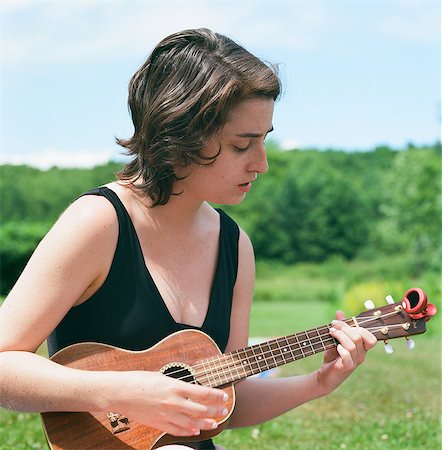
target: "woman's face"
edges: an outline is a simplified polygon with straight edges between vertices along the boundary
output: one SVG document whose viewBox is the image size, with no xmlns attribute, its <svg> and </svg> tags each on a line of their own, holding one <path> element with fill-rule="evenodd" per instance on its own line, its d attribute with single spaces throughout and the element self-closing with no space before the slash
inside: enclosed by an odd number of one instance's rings
<svg viewBox="0 0 442 450">
<path fill-rule="evenodd" d="M 209 143 L 203 151 L 204 156 L 213 156 L 220 152 L 213 164 L 203 166 L 195 164 L 191 166 L 191 174 L 183 180 L 178 182 L 176 188 L 183 191 L 184 196 L 190 195 L 201 201 L 207 201 L 219 204 L 227 204 L 232 205 L 240 203 L 251 189 L 253 181 L 257 178 L 258 174 L 264 174 L 268 169 L 268 164 L 264 141 L 268 133 L 273 130 L 272 122 L 274 106 L 273 99 L 258 97 L 242 101 L 232 108 L 227 116 L 226 123 L 212 138 Z"/>
</svg>

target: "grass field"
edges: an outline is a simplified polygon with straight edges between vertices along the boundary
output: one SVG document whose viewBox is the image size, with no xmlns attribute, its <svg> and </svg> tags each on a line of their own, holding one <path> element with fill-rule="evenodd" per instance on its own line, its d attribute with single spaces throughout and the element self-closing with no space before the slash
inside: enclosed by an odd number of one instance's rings
<svg viewBox="0 0 442 450">
<path fill-rule="evenodd" d="M 337 391 L 330 396 L 304 405 L 289 413 L 259 426 L 234 430 L 227 430 L 215 438 L 215 442 L 223 445 L 229 450 L 320 450 L 324 449 L 379 450 L 439 450 L 441 442 L 441 353 L 440 336 L 439 332 L 415 337 L 416 347 L 414 351 L 406 350 L 403 338 L 392 342 L 395 352 L 389 356 L 384 352 L 381 342 L 371 351 L 365 364 Z M 330 322 L 330 306 L 323 302 L 275 302 L 256 302 L 252 312 L 251 335 L 266 337 L 291 333 Z M 0 409 L 0 450 L 47 449 L 38 414 L 13 413 Z M 285 376 L 301 374 L 316 369 L 321 363 L 321 354 L 284 366 L 280 375 Z M 428 326 L 439 330 L 437 319 Z"/>
</svg>

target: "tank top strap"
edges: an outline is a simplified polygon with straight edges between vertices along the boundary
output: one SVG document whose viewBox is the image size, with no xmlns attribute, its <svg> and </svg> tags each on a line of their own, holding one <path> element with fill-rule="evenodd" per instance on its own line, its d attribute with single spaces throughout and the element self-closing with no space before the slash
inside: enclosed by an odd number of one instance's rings
<svg viewBox="0 0 442 450">
<path fill-rule="evenodd" d="M 84 193 L 80 196 L 91 195 L 95 195 L 102 196 L 109 200 L 109 201 L 113 206 L 116 211 L 118 219 L 120 226 L 124 224 L 128 225 L 131 223 L 129 215 L 125 207 L 118 196 L 114 191 L 110 189 L 105 186 L 103 186 L 96 188 L 92 189 Z"/>
</svg>

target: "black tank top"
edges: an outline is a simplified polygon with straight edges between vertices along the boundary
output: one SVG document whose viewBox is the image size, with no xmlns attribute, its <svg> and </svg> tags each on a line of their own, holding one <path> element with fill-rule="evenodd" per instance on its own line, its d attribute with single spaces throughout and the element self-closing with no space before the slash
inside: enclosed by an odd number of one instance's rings
<svg viewBox="0 0 442 450">
<path fill-rule="evenodd" d="M 71 309 L 48 338 L 48 347 L 49 355 L 73 343 L 86 342 L 99 342 L 130 350 L 145 350 L 172 333 L 184 329 L 199 329 L 212 337 L 223 352 L 227 344 L 230 330 L 230 319 L 233 289 L 237 274 L 239 229 L 235 222 L 221 210 L 217 210 L 220 215 L 220 227 L 218 259 L 206 317 L 201 328 L 176 322 L 169 312 L 146 266 L 136 231 L 125 207 L 115 192 L 105 187 L 100 187 L 83 194 L 105 196 L 115 208 L 118 217 L 119 231 L 117 246 L 108 276 L 99 290 L 85 302 Z"/>
</svg>

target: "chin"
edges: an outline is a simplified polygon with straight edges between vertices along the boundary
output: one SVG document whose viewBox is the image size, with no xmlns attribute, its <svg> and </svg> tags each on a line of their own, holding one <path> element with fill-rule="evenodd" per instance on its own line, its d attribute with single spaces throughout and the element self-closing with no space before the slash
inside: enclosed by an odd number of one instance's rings
<svg viewBox="0 0 442 450">
<path fill-rule="evenodd" d="M 234 206 L 243 202 L 246 196 L 244 195 L 235 198 L 225 199 L 222 201 L 218 203 L 219 202 L 214 202 L 222 205 Z"/>
</svg>

